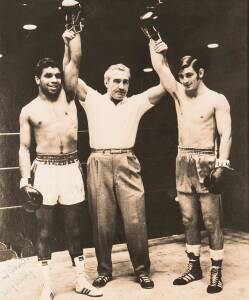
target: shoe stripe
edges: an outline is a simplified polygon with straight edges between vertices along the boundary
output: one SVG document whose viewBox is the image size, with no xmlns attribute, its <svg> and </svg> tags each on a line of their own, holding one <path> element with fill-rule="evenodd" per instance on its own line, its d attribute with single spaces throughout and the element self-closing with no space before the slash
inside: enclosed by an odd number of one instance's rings
<svg viewBox="0 0 249 300">
<path fill-rule="evenodd" d="M 183 279 L 188 282 L 192 280 L 192 279 L 188 274 L 186 275 L 185 275 Z"/>
<path fill-rule="evenodd" d="M 89 288 L 83 287 L 81 290 L 80 294 L 91 296 L 100 296 L 104 295 L 102 293 L 97 290 L 99 289 L 93 288 L 95 287 Z"/>
<path fill-rule="evenodd" d="M 96 289 L 90 290 L 92 289 L 83 288 L 81 292 L 81 294 L 88 295 L 92 292 L 96 291 L 94 290 Z"/>
</svg>

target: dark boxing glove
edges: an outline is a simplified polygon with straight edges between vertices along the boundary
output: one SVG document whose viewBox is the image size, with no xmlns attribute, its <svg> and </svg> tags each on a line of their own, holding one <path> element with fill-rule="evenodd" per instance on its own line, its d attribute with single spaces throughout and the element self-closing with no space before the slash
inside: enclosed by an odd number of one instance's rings
<svg viewBox="0 0 249 300">
<path fill-rule="evenodd" d="M 26 185 L 26 186 L 21 187 L 22 199 L 23 203 L 22 204 L 26 212 L 33 213 L 38 209 L 41 207 L 43 201 L 43 197 L 41 193 L 30 185 Z"/>
<path fill-rule="evenodd" d="M 216 194 L 220 194 L 224 189 L 229 176 L 230 176 L 231 171 L 233 170 L 230 166 L 230 162 L 227 160 L 216 159 L 215 168 L 211 171 L 210 175 L 205 178 L 203 184 L 204 182 L 204 186 L 208 189 L 210 193 Z"/>
<path fill-rule="evenodd" d="M 160 39 L 160 35 L 155 25 L 155 21 L 157 18 L 157 16 L 151 11 L 149 11 L 140 16 L 140 25 L 142 30 L 147 37 L 156 41 Z"/>
<path fill-rule="evenodd" d="M 74 33 L 78 33 L 81 32 L 84 26 L 84 23 L 85 17 L 83 14 L 82 8 L 79 2 L 74 0 L 64 0 L 62 3 L 62 7 L 65 14 L 65 20 L 66 24 L 65 25 L 66 29 L 70 31 L 70 30 L 76 32 Z"/>
<path fill-rule="evenodd" d="M 148 1 L 143 1 L 143 14 L 140 15 L 140 26 L 145 35 L 150 39 L 152 39 L 156 41 L 160 39 L 160 35 L 158 30 L 156 27 L 156 20 L 158 17 L 159 11 L 159 7 L 162 3 L 164 3 L 159 0 L 146 0 Z"/>
</svg>

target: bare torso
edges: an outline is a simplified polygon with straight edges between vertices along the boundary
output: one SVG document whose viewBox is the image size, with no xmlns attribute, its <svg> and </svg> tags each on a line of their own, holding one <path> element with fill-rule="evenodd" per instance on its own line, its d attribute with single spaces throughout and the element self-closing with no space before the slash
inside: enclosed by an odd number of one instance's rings
<svg viewBox="0 0 249 300">
<path fill-rule="evenodd" d="M 64 91 L 63 91 L 55 102 L 44 100 L 38 97 L 29 103 L 27 107 L 29 112 L 29 119 L 31 126 L 34 130 L 35 141 L 37 145 L 36 150 L 37 153 L 48 154 L 54 154 L 69 153 L 77 150 L 77 134 L 78 126 L 76 106 L 74 101 L 68 102 L 66 99 Z"/>
<path fill-rule="evenodd" d="M 220 95 L 217 93 L 207 88 L 205 88 L 203 92 L 195 97 L 188 97 L 185 92 L 184 89 L 180 89 L 178 93 L 178 100 L 175 101 L 176 105 L 177 118 L 178 122 L 178 132 L 179 146 L 188 148 L 207 149 L 213 149 L 215 146 L 216 131 L 215 110 L 215 104 L 219 99 Z"/>
</svg>

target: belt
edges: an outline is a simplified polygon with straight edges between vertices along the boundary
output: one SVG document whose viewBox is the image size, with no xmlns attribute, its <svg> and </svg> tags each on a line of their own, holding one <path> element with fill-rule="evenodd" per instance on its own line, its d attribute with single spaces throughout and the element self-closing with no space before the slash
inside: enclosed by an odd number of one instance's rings
<svg viewBox="0 0 249 300">
<path fill-rule="evenodd" d="M 133 148 L 129 148 L 127 149 L 91 149 L 91 152 L 94 153 L 112 154 L 116 154 L 129 153 L 133 153 Z"/>
<path fill-rule="evenodd" d="M 197 154 L 215 154 L 215 150 L 210 148 L 211 149 L 203 149 L 191 148 L 187 148 L 178 146 L 178 153 L 182 153 Z"/>
<path fill-rule="evenodd" d="M 66 165 L 77 162 L 78 160 L 78 155 L 76 150 L 75 152 L 63 154 L 45 154 L 37 153 L 36 161 L 44 164 L 53 165 Z"/>
</svg>

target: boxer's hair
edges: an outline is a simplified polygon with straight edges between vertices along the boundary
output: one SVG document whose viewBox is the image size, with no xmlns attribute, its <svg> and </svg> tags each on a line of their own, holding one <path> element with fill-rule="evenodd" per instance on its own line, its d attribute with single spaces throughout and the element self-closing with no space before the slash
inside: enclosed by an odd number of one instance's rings
<svg viewBox="0 0 249 300">
<path fill-rule="evenodd" d="M 47 57 L 40 59 L 37 63 L 35 67 L 35 76 L 40 77 L 44 68 L 52 67 L 53 68 L 58 68 L 62 74 L 63 74 L 61 70 L 60 66 L 54 59 Z"/>
<path fill-rule="evenodd" d="M 191 56 L 185 56 L 180 59 L 180 65 L 179 72 L 180 72 L 185 68 L 192 67 L 197 74 L 199 74 L 199 70 L 203 67 L 198 58 Z"/>
<path fill-rule="evenodd" d="M 131 76 L 130 71 L 130 69 L 124 65 L 119 63 L 119 64 L 112 65 L 108 67 L 109 68 L 105 71 L 104 76 L 104 80 L 105 82 L 109 80 L 110 78 L 111 72 L 115 70 L 118 70 L 123 71 L 128 73 L 130 79 Z"/>
</svg>

